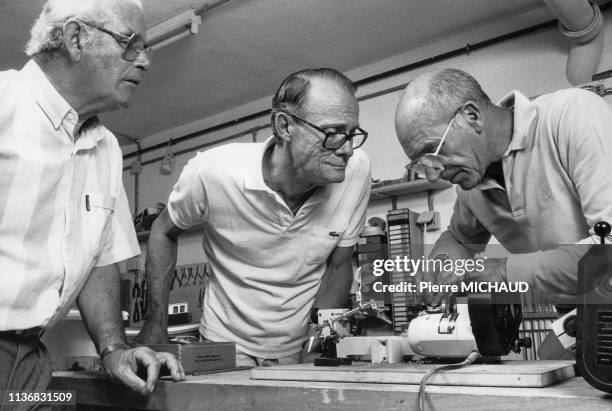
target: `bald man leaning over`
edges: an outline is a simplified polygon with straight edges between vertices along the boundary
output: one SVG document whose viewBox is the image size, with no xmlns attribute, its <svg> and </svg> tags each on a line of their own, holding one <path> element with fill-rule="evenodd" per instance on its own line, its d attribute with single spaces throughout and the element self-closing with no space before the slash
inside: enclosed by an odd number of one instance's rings
<svg viewBox="0 0 612 411">
<path fill-rule="evenodd" d="M 448 272 L 420 274 L 418 281 L 431 281 L 438 284 L 455 283 L 459 280 L 505 282 L 525 281 L 532 287 L 551 295 L 568 296 L 577 294 L 577 263 L 589 246 L 574 246 L 579 242 L 593 244 L 588 232 L 598 220 L 612 221 L 612 185 L 607 183 L 612 173 L 612 107 L 596 94 L 580 89 L 566 89 L 543 95 L 531 100 L 517 91 L 510 92 L 496 104 L 492 103 L 477 81 L 467 73 L 452 68 L 420 75 L 407 87 L 397 108 L 395 121 L 398 138 L 404 150 L 412 162 L 411 167 L 431 181 L 442 179 L 457 185 L 457 197 L 449 226 L 436 243 L 431 255 L 442 259 L 470 258 L 483 251 L 493 235 L 511 253 L 507 258 L 487 259 L 483 273 L 475 271 L 462 278 Z M 441 301 L 442 294 L 424 294 L 420 296 L 425 303 L 436 305 Z"/>
</svg>

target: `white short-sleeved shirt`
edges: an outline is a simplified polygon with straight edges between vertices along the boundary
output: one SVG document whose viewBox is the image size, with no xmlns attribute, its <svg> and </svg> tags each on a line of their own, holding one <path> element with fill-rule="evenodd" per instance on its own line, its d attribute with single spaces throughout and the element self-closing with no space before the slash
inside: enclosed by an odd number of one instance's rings
<svg viewBox="0 0 612 411">
<path fill-rule="evenodd" d="M 612 171 L 612 106 L 592 92 L 579 89 L 566 89 L 540 96 L 532 101 L 517 91 L 512 92 L 501 100 L 500 105 L 514 109 L 513 134 L 509 146 L 502 159 L 502 163 L 506 188 L 502 187 L 491 178 L 485 178 L 481 184 L 472 190 L 457 189 L 457 199 L 449 229 L 455 238 L 478 252 L 483 251 L 492 234 L 513 254 L 507 259 L 508 281 L 525 281 L 542 291 L 552 294 L 575 294 L 577 279 L 577 262 L 589 248 L 571 245 L 588 237 L 590 228 L 601 219 L 612 223 L 612 186 L 609 182 Z"/>
<path fill-rule="evenodd" d="M 78 115 L 55 89 L 35 62 L 30 60 L 22 70 L 0 71 L 0 330 L 16 330 L 34 327 L 49 328 L 67 313 L 94 267 L 108 265 L 140 254 L 122 181 L 122 154 L 115 137 L 94 118 L 88 120 L 75 141 L 75 128 L 78 122 Z"/>
<path fill-rule="evenodd" d="M 168 206 L 169 215 L 176 226 L 185 229 L 200 222 L 204 224 L 203 248 L 213 273 L 205 297 L 200 330 L 203 336 L 214 341 L 235 341 L 239 350 L 250 355 L 266 358 L 280 358 L 300 351 L 308 322 L 309 314 L 330 254 L 336 246 L 347 247 L 355 244 L 363 227 L 370 190 L 370 162 L 363 150 L 356 150 L 348 163 L 344 182 L 320 187 L 306 202 L 295 217 L 280 197 L 265 184 L 262 173 L 262 161 L 265 150 L 274 142 L 271 137 L 264 143 L 239 143 L 226 145 L 200 153 L 187 164 L 169 197 Z"/>
</svg>

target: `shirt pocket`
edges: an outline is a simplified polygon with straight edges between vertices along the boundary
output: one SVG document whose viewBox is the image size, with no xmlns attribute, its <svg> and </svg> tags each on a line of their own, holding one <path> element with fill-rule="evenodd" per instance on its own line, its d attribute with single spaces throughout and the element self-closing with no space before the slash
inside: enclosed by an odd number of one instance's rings
<svg viewBox="0 0 612 411">
<path fill-rule="evenodd" d="M 341 239 L 345 229 L 345 227 L 340 229 L 332 227 L 317 226 L 313 226 L 307 243 L 307 250 L 305 262 L 309 265 L 319 265 L 325 263 L 330 255 Z"/>
<path fill-rule="evenodd" d="M 116 198 L 108 195 L 94 192 L 86 196 L 86 218 L 88 225 L 89 240 L 92 247 L 100 252 L 103 248 L 111 225 L 110 223 L 116 206 Z"/>
</svg>

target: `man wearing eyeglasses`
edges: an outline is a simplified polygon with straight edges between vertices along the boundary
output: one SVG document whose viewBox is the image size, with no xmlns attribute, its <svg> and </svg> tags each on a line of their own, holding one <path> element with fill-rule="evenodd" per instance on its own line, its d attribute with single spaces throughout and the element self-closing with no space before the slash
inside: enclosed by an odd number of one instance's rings
<svg viewBox="0 0 612 411">
<path fill-rule="evenodd" d="M 100 122 L 97 115 L 126 106 L 150 63 L 144 38 L 145 26 L 141 3 L 136 0 L 49 0 L 33 27 L 26 52 L 32 59 L 19 71 L 0 72 L 0 256 L 0 409 L 8 404 L 7 390 L 24 393 L 44 393 L 51 379 L 50 354 L 40 340 L 41 335 L 63 318 L 76 301 L 84 321 L 101 356 L 101 363 L 109 376 L 142 394 L 152 393 L 161 365 L 167 365 L 176 381 L 183 378 L 183 371 L 173 355 L 156 353 L 145 347 L 129 348 L 126 343 L 119 311 L 119 278 L 115 263 L 140 254 L 122 182 L 122 154 L 115 137 Z M 147 370 L 146 382 L 135 374 L 139 365 Z"/>
<path fill-rule="evenodd" d="M 499 104 L 493 104 L 474 78 L 460 70 L 446 69 L 417 77 L 406 89 L 397 108 L 395 122 L 400 143 L 411 160 L 411 168 L 431 181 L 442 179 L 458 185 L 456 202 L 448 230 L 440 236 L 430 256 L 445 259 L 470 258 L 483 251 L 493 235 L 511 254 L 506 258 L 486 258 L 483 272 L 475 271 L 462 277 L 449 272 L 419 274 L 417 280 L 442 284 L 464 281 L 507 282 L 524 282 L 546 294 L 564 298 L 577 294 L 577 263 L 589 246 L 573 245 L 580 242 L 592 244 L 588 231 L 598 221 L 612 219 L 612 185 L 607 183 L 612 173 L 610 154 L 612 150 L 612 107 L 594 93 L 579 89 L 567 89 L 540 96 L 532 101 L 516 90 L 503 98 Z M 445 295 L 424 292 L 420 297 L 425 303 L 437 305 Z"/>
<path fill-rule="evenodd" d="M 181 232 L 199 223 L 204 225 L 203 248 L 212 271 L 210 283 L 206 290 L 200 331 L 203 338 L 212 341 L 235 341 L 237 348 L 237 364 L 246 366 L 296 363 L 301 361 L 301 351 L 312 308 L 346 307 L 352 276 L 352 249 L 364 224 L 370 189 L 369 159 L 360 148 L 368 135 L 358 125 L 359 108 L 353 84 L 339 72 L 326 68 L 304 70 L 290 75 L 284 80 L 273 98 L 272 117 L 273 136 L 262 143 L 246 143 L 230 144 L 200 153 L 187 164 L 169 197 L 168 206 L 156 220 L 152 228 L 147 252 L 147 280 L 152 304 L 140 337 L 145 342 L 166 342 L 166 331 L 168 290 L 173 276 L 177 250 L 176 239 Z"/>
</svg>

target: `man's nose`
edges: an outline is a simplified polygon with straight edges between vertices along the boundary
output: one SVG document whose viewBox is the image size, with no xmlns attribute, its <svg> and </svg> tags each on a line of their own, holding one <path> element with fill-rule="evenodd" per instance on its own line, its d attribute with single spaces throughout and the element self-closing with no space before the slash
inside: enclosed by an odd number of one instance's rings
<svg viewBox="0 0 612 411">
<path fill-rule="evenodd" d="M 343 156 L 349 158 L 353 155 L 354 150 L 352 146 L 352 140 L 348 139 L 347 139 L 338 149 L 334 150 L 334 153 L 339 156 Z"/>
<path fill-rule="evenodd" d="M 145 70 L 148 70 L 152 63 L 152 51 L 150 51 L 142 50 L 135 61 L 135 65 Z"/>
<path fill-rule="evenodd" d="M 424 167 L 425 169 L 425 174 L 428 181 L 433 182 L 437 181 L 440 177 L 441 173 L 445 170 L 442 168 Z"/>
</svg>

